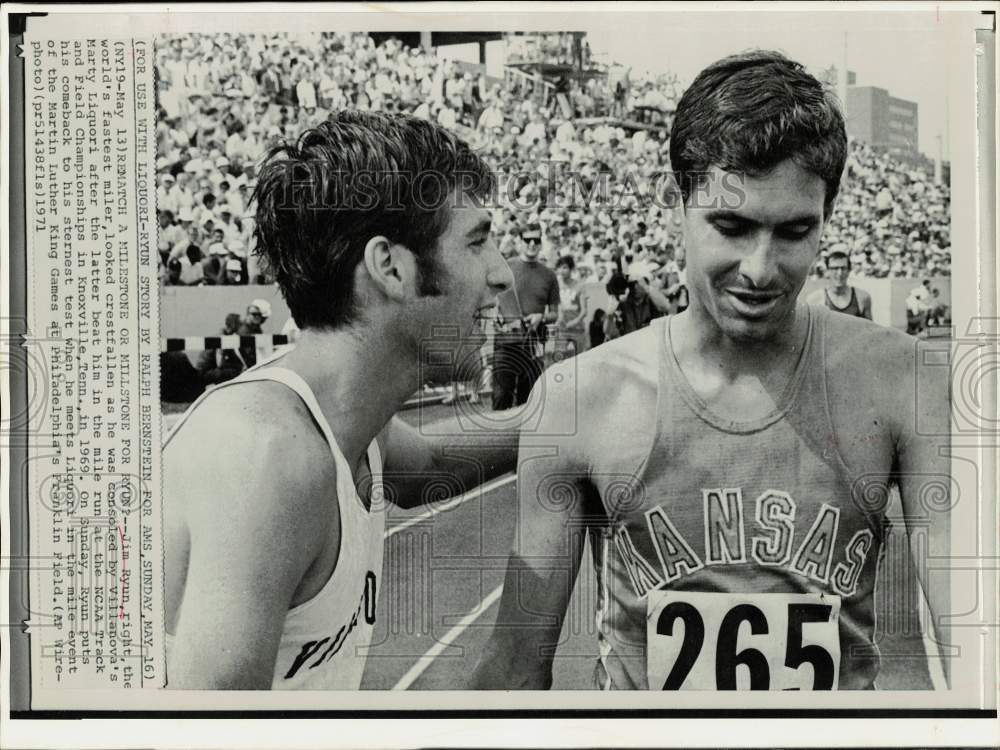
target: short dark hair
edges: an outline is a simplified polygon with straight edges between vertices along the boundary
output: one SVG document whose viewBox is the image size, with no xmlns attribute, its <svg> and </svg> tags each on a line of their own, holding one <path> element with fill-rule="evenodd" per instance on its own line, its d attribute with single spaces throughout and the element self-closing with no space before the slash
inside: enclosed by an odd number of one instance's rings
<svg viewBox="0 0 1000 750">
<path fill-rule="evenodd" d="M 828 256 L 826 262 L 827 267 L 829 268 L 829 263 L 834 260 L 842 260 L 846 261 L 846 266 L 848 271 L 851 271 L 851 261 L 848 254 L 839 250 L 831 252 Z"/>
<path fill-rule="evenodd" d="M 458 189 L 460 197 L 486 198 L 492 194 L 494 176 L 484 161 L 461 139 L 436 124 L 411 116 L 344 110 L 301 135 L 296 143 L 283 143 L 269 150 L 251 200 L 256 203 L 256 253 L 274 276 L 299 328 L 335 329 L 356 320 L 360 313 L 354 294 L 354 271 L 370 238 L 381 234 L 413 252 L 421 276 L 420 294 L 440 294 L 439 282 L 444 273 L 436 264 L 438 240 L 449 226 L 449 197 Z"/>
<path fill-rule="evenodd" d="M 556 269 L 557 268 L 564 266 L 568 268 L 572 272 L 575 268 L 576 265 L 573 256 L 569 255 L 565 255 L 560 257 L 559 257 L 555 265 Z"/>
<path fill-rule="evenodd" d="M 847 154 L 847 141 L 845 121 L 836 97 L 800 64 L 772 51 L 758 50 L 725 57 L 702 70 L 681 97 L 676 110 L 670 141 L 671 166 L 685 202 L 690 198 L 699 175 L 714 166 L 727 171 L 763 176 L 789 157 L 806 170 L 822 178 L 826 186 L 825 209 L 829 216 L 838 192 Z"/>
</svg>

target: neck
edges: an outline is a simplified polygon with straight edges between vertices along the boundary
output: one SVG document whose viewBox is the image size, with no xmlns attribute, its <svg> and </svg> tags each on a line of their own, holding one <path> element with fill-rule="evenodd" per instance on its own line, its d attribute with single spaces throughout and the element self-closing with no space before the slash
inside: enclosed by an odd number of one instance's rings
<svg viewBox="0 0 1000 750">
<path fill-rule="evenodd" d="M 399 348 L 362 324 L 353 328 L 340 329 L 331 332 L 308 329 L 302 331 L 295 347 L 280 363 L 299 374 L 312 389 L 341 449 L 353 470 L 376 435 L 382 431 L 392 417 L 419 386 L 419 369 L 416 356 L 403 360 Z"/>
<path fill-rule="evenodd" d="M 696 304 L 692 304 L 686 311 L 676 316 L 674 322 L 675 352 L 680 359 L 683 354 L 695 357 L 727 379 L 733 380 L 742 375 L 756 375 L 763 379 L 772 373 L 779 374 L 797 360 L 805 339 L 808 322 L 808 311 L 797 306 L 793 309 L 777 334 L 760 341 L 739 339 L 734 339 L 724 333 L 707 314 L 702 315 Z"/>
<path fill-rule="evenodd" d="M 832 285 L 830 288 L 831 293 L 838 295 L 845 295 L 849 290 L 849 286 L 845 283 L 841 285 L 837 284 Z"/>
</svg>

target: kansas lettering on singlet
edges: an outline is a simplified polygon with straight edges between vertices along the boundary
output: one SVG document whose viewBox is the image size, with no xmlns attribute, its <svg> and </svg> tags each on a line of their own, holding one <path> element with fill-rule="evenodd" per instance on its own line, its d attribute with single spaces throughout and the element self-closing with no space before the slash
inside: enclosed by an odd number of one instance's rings
<svg viewBox="0 0 1000 750">
<path fill-rule="evenodd" d="M 874 641 L 874 584 L 885 531 L 885 519 L 857 496 L 861 472 L 888 471 L 889 467 L 847 467 L 838 449 L 828 405 L 823 350 L 827 310 L 812 307 L 805 349 L 790 383 L 774 413 L 754 422 L 731 423 L 710 412 L 687 382 L 674 357 L 667 323 L 659 323 L 659 398 L 657 434 L 641 475 L 644 503 L 621 512 L 604 504 L 612 524 L 591 537 L 599 580 L 598 634 L 601 653 L 594 678 L 602 689 L 756 689 L 789 690 L 870 689 L 880 663 Z"/>
</svg>

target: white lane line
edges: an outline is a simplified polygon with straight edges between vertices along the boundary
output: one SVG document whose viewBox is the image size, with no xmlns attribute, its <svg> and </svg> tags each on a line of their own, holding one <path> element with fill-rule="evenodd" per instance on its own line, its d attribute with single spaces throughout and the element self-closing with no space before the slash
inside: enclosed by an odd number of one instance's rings
<svg viewBox="0 0 1000 750">
<path fill-rule="evenodd" d="M 516 473 L 509 473 L 454 498 L 417 516 L 411 518 L 385 531 L 384 538 L 387 539 L 397 533 L 426 520 L 441 512 L 455 508 L 469 500 L 478 498 L 485 494 L 515 481 Z"/>
<path fill-rule="evenodd" d="M 407 690 L 442 652 L 453 643 L 462 632 L 472 624 L 498 600 L 503 588 L 502 584 L 483 599 L 479 606 L 465 616 L 427 651 L 401 679 L 393 686 L 392 690 Z"/>
</svg>

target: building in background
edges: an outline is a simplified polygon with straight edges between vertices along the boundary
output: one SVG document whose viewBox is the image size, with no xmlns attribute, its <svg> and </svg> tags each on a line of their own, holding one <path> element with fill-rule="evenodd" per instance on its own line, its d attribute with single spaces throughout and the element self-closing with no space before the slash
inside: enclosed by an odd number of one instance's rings
<svg viewBox="0 0 1000 750">
<path fill-rule="evenodd" d="M 836 64 L 826 68 L 812 68 L 809 72 L 826 85 L 836 89 L 844 104 L 848 132 L 850 136 L 877 148 L 889 150 L 905 158 L 919 155 L 918 107 L 917 103 L 895 97 L 885 89 L 874 86 L 858 86 L 856 72 L 849 70 L 844 81 Z"/>
<path fill-rule="evenodd" d="M 917 153 L 919 146 L 918 123 L 918 107 L 917 103 L 894 97 L 887 90 L 873 86 L 849 86 L 847 93 L 847 126 L 849 135 L 873 146 L 897 152 Z"/>
</svg>

